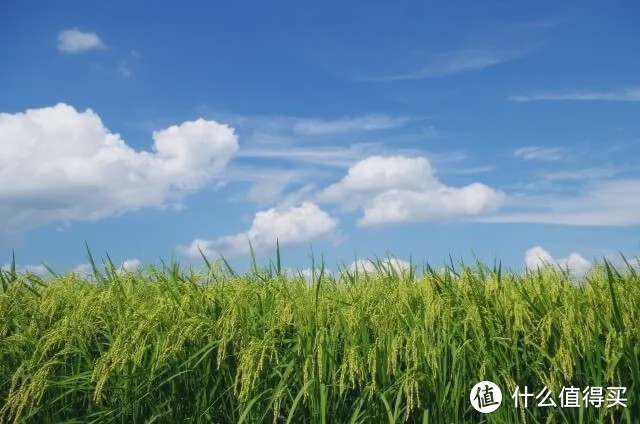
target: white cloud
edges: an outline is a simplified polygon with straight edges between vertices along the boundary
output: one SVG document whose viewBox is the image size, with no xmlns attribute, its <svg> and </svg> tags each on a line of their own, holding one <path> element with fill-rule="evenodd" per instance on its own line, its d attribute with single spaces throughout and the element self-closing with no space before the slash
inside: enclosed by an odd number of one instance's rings
<svg viewBox="0 0 640 424">
<path fill-rule="evenodd" d="M 519 223 L 554 224 L 577 226 L 629 226 L 640 225 L 640 180 L 617 180 L 599 181 L 593 184 L 582 193 L 572 196 L 524 196 L 514 200 L 512 207 L 517 207 L 522 211 L 477 218 L 476 221 L 486 222 Z"/>
<path fill-rule="evenodd" d="M 377 273 L 380 267 L 383 272 L 389 271 L 393 271 L 400 274 L 411 269 L 411 264 L 407 261 L 397 258 L 386 258 L 378 262 L 374 262 L 370 260 L 355 260 L 349 267 L 349 271 L 353 272 L 356 271 L 359 273 Z"/>
<path fill-rule="evenodd" d="M 41 276 L 45 276 L 49 274 L 49 272 L 45 266 L 43 265 L 28 265 L 23 268 L 23 272 L 27 272 L 36 274 Z"/>
<path fill-rule="evenodd" d="M 369 114 L 328 118 L 319 118 L 273 115 L 240 115 L 217 112 L 203 109 L 205 113 L 231 123 L 237 128 L 243 140 L 243 145 L 229 171 L 235 181 L 247 181 L 251 183 L 248 198 L 262 207 L 280 203 L 286 191 L 294 184 L 300 187 L 333 177 L 334 168 L 347 168 L 359 160 L 375 154 L 383 154 L 389 150 L 391 144 L 406 146 L 411 142 L 418 141 L 437 136 L 438 132 L 432 126 L 404 128 L 409 123 L 417 123 L 435 118 L 424 116 L 397 116 L 382 114 Z M 273 175 L 256 181 L 245 177 L 247 169 L 251 167 L 249 174 Z M 452 153 L 434 154 L 435 160 L 452 161 Z M 403 147 L 398 152 L 411 155 L 415 148 Z M 376 131 L 394 128 L 394 132 L 385 133 L 383 139 Z M 365 136 L 364 131 L 366 135 L 365 141 L 354 141 L 352 135 Z M 456 151 L 453 160 L 460 160 L 461 154 Z"/>
<path fill-rule="evenodd" d="M 99 116 L 90 109 L 80 112 L 64 103 L 51 107 L 28 110 L 21 114 L 0 114 L 0 184 L 0 231 L 14 231 L 55 222 L 67 222 L 75 220 L 94 220 L 148 207 L 177 206 L 186 193 L 199 190 L 209 184 L 223 171 L 238 147 L 237 138 L 232 127 L 201 119 L 153 132 L 153 150 L 139 152 L 128 146 L 121 137 L 105 128 Z"/>
<path fill-rule="evenodd" d="M 133 271 L 137 269 L 141 266 L 141 261 L 136 258 L 135 258 L 124 260 L 120 268 L 125 271 Z"/>
<path fill-rule="evenodd" d="M 631 87 L 615 90 L 603 91 L 581 90 L 568 91 L 548 92 L 526 95 L 512 96 L 508 99 L 518 102 L 543 101 L 626 101 L 633 102 L 640 101 L 640 87 Z"/>
<path fill-rule="evenodd" d="M 532 160 L 551 161 L 558 160 L 562 158 L 562 152 L 560 148 L 556 148 L 537 146 L 525 146 L 517 149 L 513 152 L 514 156 L 527 160 Z"/>
<path fill-rule="evenodd" d="M 624 259 L 621 255 L 621 252 L 616 252 L 603 255 L 603 260 L 605 260 L 612 266 L 620 272 L 623 273 L 629 272 L 629 267 L 639 273 L 640 273 L 640 256 L 636 256 L 629 254 L 624 254 Z"/>
<path fill-rule="evenodd" d="M 93 275 L 93 269 L 91 265 L 87 263 L 77 265 L 75 268 L 73 268 L 72 272 L 78 274 L 82 277 L 91 276 Z"/>
<path fill-rule="evenodd" d="M 357 223 L 363 226 L 416 221 L 426 221 L 468 215 L 476 215 L 496 210 L 504 201 L 505 195 L 483 184 L 475 183 L 459 188 L 447 186 L 439 181 L 428 159 L 424 157 L 384 156 L 373 156 L 356 163 L 350 168 L 347 174 L 341 181 L 326 188 L 319 196 L 320 201 L 340 203 L 348 210 L 362 207 L 364 213 Z"/>
<path fill-rule="evenodd" d="M 358 222 L 362 226 L 413 221 L 423 221 L 443 219 L 467 215 L 477 215 L 495 210 L 502 204 L 504 197 L 502 193 L 480 183 L 474 183 L 461 188 L 443 187 L 437 190 L 420 192 L 405 190 L 392 190 L 379 194 L 365 207 L 363 216 Z"/>
<path fill-rule="evenodd" d="M 328 199 L 339 200 L 352 193 L 378 191 L 382 191 L 397 188 L 411 189 L 418 190 L 426 186 L 438 186 L 434 178 L 435 173 L 428 159 L 424 157 L 384 156 L 372 156 L 358 162 L 349 168 L 347 175 L 338 183 L 327 188 L 324 196 Z"/>
<path fill-rule="evenodd" d="M 49 270 L 43 265 L 28 265 L 24 266 L 17 266 L 16 272 L 21 273 L 33 273 L 43 277 L 49 276 L 50 274 Z M 141 263 L 138 259 L 134 258 L 123 261 L 119 268 L 119 271 L 133 271 L 141 266 Z M 90 264 L 86 263 L 82 263 L 74 267 L 71 272 L 79 274 L 82 276 L 89 276 L 93 275 L 93 270 Z M 6 271 L 10 270 L 10 265 L 5 263 L 0 269 Z"/>
<path fill-rule="evenodd" d="M 296 278 L 301 276 L 307 283 L 311 283 L 319 278 L 321 273 L 321 269 L 317 267 L 314 271 L 311 268 L 297 269 L 288 268 L 284 270 L 284 275 L 289 278 Z M 332 271 L 326 268 L 323 271 L 323 279 L 334 278 Z"/>
<path fill-rule="evenodd" d="M 568 269 L 571 273 L 577 276 L 581 276 L 587 273 L 591 268 L 593 264 L 578 253 L 571 253 L 567 258 L 554 259 L 549 252 L 539 246 L 526 250 L 524 260 L 527 269 L 534 270 L 548 266 L 564 269 Z"/>
<path fill-rule="evenodd" d="M 129 271 L 134 271 L 142 265 L 141 261 L 136 258 L 132 258 L 130 259 L 124 260 L 116 270 L 118 274 Z M 83 263 L 74 267 L 71 272 L 78 274 L 82 277 L 89 277 L 94 275 L 92 266 L 88 263 Z M 103 268 L 99 266 L 98 269 Z"/>
<path fill-rule="evenodd" d="M 533 270 L 544 267 L 547 265 L 553 265 L 555 261 L 549 252 L 538 246 L 527 250 L 525 253 L 524 261 L 527 268 Z"/>
<path fill-rule="evenodd" d="M 455 271 L 455 270 L 449 267 L 441 267 L 436 270 L 437 274 L 443 278 L 448 276 L 450 278 L 455 280 L 458 276 Z"/>
<path fill-rule="evenodd" d="M 531 50 L 519 50 L 505 51 L 490 49 L 465 49 L 463 50 L 453 51 L 439 54 L 434 56 L 426 65 L 415 71 L 378 78 L 372 78 L 372 80 L 388 81 L 407 80 L 411 80 L 435 77 L 441 77 L 471 71 L 475 71 L 484 69 L 517 59 L 527 54 Z"/>
<path fill-rule="evenodd" d="M 372 273 L 376 272 L 376 266 L 374 262 L 370 260 L 355 260 L 349 267 L 349 271 L 353 272 L 355 271 L 365 273 Z"/>
<path fill-rule="evenodd" d="M 31 273 L 41 276 L 39 277 L 44 277 L 49 275 L 49 271 L 47 269 L 44 265 L 38 264 L 40 265 L 33 265 L 17 266 L 16 271 L 21 274 L 26 273 Z M 4 271 L 8 271 L 12 268 L 10 264 L 4 264 L 0 269 Z"/>
<path fill-rule="evenodd" d="M 103 42 L 97 34 L 93 32 L 84 32 L 77 29 L 72 29 L 70 30 L 63 30 L 58 34 L 57 47 L 58 51 L 69 54 L 75 54 L 95 49 L 101 49 L 105 47 Z"/>
<path fill-rule="evenodd" d="M 276 207 L 256 213 L 251 226 L 247 231 L 234 235 L 224 236 L 214 240 L 195 239 L 188 247 L 179 247 L 180 251 L 189 257 L 200 258 L 199 248 L 207 256 L 212 256 L 219 252 L 226 256 L 240 255 L 249 252 L 249 240 L 255 250 L 262 250 L 276 247 L 276 240 L 282 246 L 303 243 L 321 237 L 335 234 L 338 226 L 338 221 L 322 210 L 316 204 L 309 202 L 304 202 L 298 206 Z"/>
</svg>

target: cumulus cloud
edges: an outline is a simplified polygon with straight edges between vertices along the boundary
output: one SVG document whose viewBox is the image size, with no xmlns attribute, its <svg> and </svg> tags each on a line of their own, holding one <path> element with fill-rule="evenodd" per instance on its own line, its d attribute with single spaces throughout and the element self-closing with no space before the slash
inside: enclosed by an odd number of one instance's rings
<svg viewBox="0 0 640 424">
<path fill-rule="evenodd" d="M 526 250 L 524 260 L 526 268 L 530 270 L 535 270 L 549 266 L 564 269 L 568 269 L 573 275 L 581 276 L 587 273 L 591 268 L 593 264 L 578 253 L 571 253 L 568 257 L 556 259 L 547 251 L 539 246 Z"/>
<path fill-rule="evenodd" d="M 406 271 L 410 270 L 411 266 L 410 262 L 397 258 L 386 258 L 378 262 L 376 262 L 369 260 L 364 260 L 362 259 L 354 261 L 348 268 L 350 272 L 367 273 L 375 273 L 380 270 L 384 272 L 389 271 L 395 272 L 401 274 Z"/>
<path fill-rule="evenodd" d="M 406 222 L 435 220 L 467 215 L 476 215 L 496 210 L 504 201 L 505 194 L 481 183 L 473 183 L 463 187 L 453 187 L 447 186 L 439 181 L 428 159 L 424 157 L 384 156 L 372 156 L 356 163 L 349 169 L 347 174 L 341 181 L 326 188 L 318 197 L 322 201 L 342 204 L 348 210 L 363 208 L 363 215 L 358 221 L 359 225 L 364 226 Z"/>
<path fill-rule="evenodd" d="M 189 246 L 177 248 L 188 257 L 196 258 L 200 257 L 200 250 L 207 256 L 212 256 L 219 252 L 226 256 L 231 256 L 243 254 L 249 252 L 249 240 L 256 251 L 275 247 L 277 242 L 282 246 L 303 243 L 320 237 L 329 235 L 336 232 L 339 222 L 312 202 L 304 202 L 298 206 L 276 207 L 256 213 L 251 226 L 247 231 L 238 234 L 221 237 L 215 240 L 196 239 Z"/>
<path fill-rule="evenodd" d="M 78 29 L 62 30 L 58 35 L 57 46 L 58 51 L 68 54 L 75 54 L 85 52 L 91 50 L 105 48 L 104 44 L 98 35 L 93 32 L 84 32 Z"/>
<path fill-rule="evenodd" d="M 322 270 L 319 268 L 313 269 L 309 268 L 299 269 L 288 268 L 284 270 L 284 275 L 289 278 L 294 278 L 301 277 L 308 283 L 318 280 L 320 276 L 322 271 L 323 279 L 327 279 L 335 277 L 331 270 L 326 268 Z"/>
<path fill-rule="evenodd" d="M 131 258 L 123 261 L 117 269 L 116 268 L 117 273 L 121 273 L 129 271 L 134 271 L 142 265 L 141 261 L 136 258 Z M 74 267 L 71 272 L 78 274 L 83 277 L 89 276 L 93 276 L 93 269 L 91 265 L 87 263 L 83 263 Z"/>
<path fill-rule="evenodd" d="M 374 198 L 364 210 L 364 214 L 358 223 L 363 226 L 412 221 L 420 221 L 442 219 L 463 215 L 476 215 L 495 210 L 503 201 L 502 194 L 483 184 L 475 183 L 461 188 L 442 187 L 438 190 L 420 192 L 405 190 L 391 190 L 380 194 Z"/>
<path fill-rule="evenodd" d="M 124 260 L 120 268 L 125 271 L 133 271 L 137 269 L 141 266 L 141 261 L 136 258 L 135 258 Z"/>
<path fill-rule="evenodd" d="M 151 151 L 137 151 L 127 145 L 120 135 L 110 132 L 103 124 L 99 116 L 89 108 L 82 112 L 62 103 L 54 106 L 13 114 L 0 113 L 0 193 L 0 231 L 13 231 L 42 225 L 53 222 L 67 222 L 75 220 L 94 220 L 148 207 L 178 206 L 184 195 L 202 188 L 209 184 L 222 172 L 238 148 L 237 138 L 232 128 L 213 121 L 198 119 L 153 132 L 153 145 Z"/>
<path fill-rule="evenodd" d="M 624 258 L 621 254 L 621 252 L 616 252 L 618 253 L 613 253 L 604 255 L 603 260 L 605 260 L 612 266 L 622 273 L 628 272 L 630 268 L 640 273 L 640 256 L 635 256 L 631 254 L 624 254 Z"/>
<path fill-rule="evenodd" d="M 93 275 L 93 269 L 91 265 L 87 263 L 82 263 L 84 264 L 80 264 L 73 268 L 71 272 L 74 273 L 78 274 L 83 277 Z"/>
<path fill-rule="evenodd" d="M 374 262 L 370 260 L 355 260 L 349 267 L 349 271 L 355 271 L 359 272 L 372 273 L 376 271 L 376 267 Z"/>
<path fill-rule="evenodd" d="M 45 266 L 40 264 L 41 265 L 33 265 L 17 266 L 16 271 L 21 274 L 26 273 L 30 273 L 38 275 L 42 277 L 49 275 L 49 272 Z M 12 268 L 10 264 L 4 264 L 0 269 L 4 271 L 8 271 Z"/>
</svg>

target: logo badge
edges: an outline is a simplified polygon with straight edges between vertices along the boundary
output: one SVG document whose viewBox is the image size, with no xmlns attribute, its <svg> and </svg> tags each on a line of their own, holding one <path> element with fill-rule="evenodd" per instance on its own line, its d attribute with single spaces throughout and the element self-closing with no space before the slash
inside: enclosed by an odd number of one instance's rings
<svg viewBox="0 0 640 424">
<path fill-rule="evenodd" d="M 502 393 L 499 387 L 494 383 L 490 381 L 481 381 L 473 387 L 470 393 L 470 401 L 473 407 L 478 411 L 482 413 L 490 413 L 495 411 L 502 403 Z"/>
</svg>

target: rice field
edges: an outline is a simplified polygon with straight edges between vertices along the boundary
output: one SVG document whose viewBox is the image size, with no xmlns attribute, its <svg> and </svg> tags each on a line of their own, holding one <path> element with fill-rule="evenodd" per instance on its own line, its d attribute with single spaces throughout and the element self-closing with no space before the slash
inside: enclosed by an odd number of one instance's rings
<svg viewBox="0 0 640 424">
<path fill-rule="evenodd" d="M 633 263 L 620 270 L 603 261 L 579 283 L 561 270 L 550 268 L 522 274 L 481 263 L 436 269 L 424 265 L 400 272 L 377 261 L 377 272 L 341 271 L 335 275 L 326 273 L 321 265 L 312 281 L 285 272 L 278 261 L 238 275 L 224 261 L 208 262 L 202 270 L 182 269 L 176 262 L 130 272 L 117 269 L 108 259 L 90 278 L 71 273 L 43 278 L 11 269 L 0 272 L 0 422 L 13 423 L 181 423 L 452 423 L 475 422 L 502 423 L 640 423 L 640 280 Z M 626 407 L 538 407 L 532 398 L 527 406 L 516 407 L 511 396 L 517 386 L 536 393 L 546 386 L 557 396 L 562 387 L 626 386 Z M 503 404 L 492 414 L 478 413 L 469 402 L 471 388 L 481 380 L 491 380 L 503 390 Z"/>
</svg>

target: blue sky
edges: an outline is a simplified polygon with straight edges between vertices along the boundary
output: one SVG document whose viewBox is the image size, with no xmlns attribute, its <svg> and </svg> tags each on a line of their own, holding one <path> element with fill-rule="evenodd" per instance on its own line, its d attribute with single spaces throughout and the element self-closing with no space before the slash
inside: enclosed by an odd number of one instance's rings
<svg viewBox="0 0 640 424">
<path fill-rule="evenodd" d="M 271 256 L 278 238 L 287 266 L 308 267 L 312 251 L 330 265 L 392 253 L 401 259 L 442 264 L 449 257 L 493 261 L 495 257 L 517 270 L 548 259 L 581 272 L 594 260 L 621 252 L 633 257 L 640 253 L 640 67 L 638 18 L 640 7 L 633 1 L 514 2 L 510 1 L 394 2 L 328 1 L 313 5 L 296 2 L 162 2 L 59 3 L 8 0 L 0 20 L 0 265 L 8 261 L 14 248 L 20 265 L 34 269 L 44 261 L 58 270 L 83 269 L 85 240 L 98 256 L 107 251 L 116 261 L 134 265 L 172 257 L 199 265 L 198 248 L 214 258 L 220 251 L 241 269 L 246 265 L 249 239 L 262 260 Z"/>
</svg>

